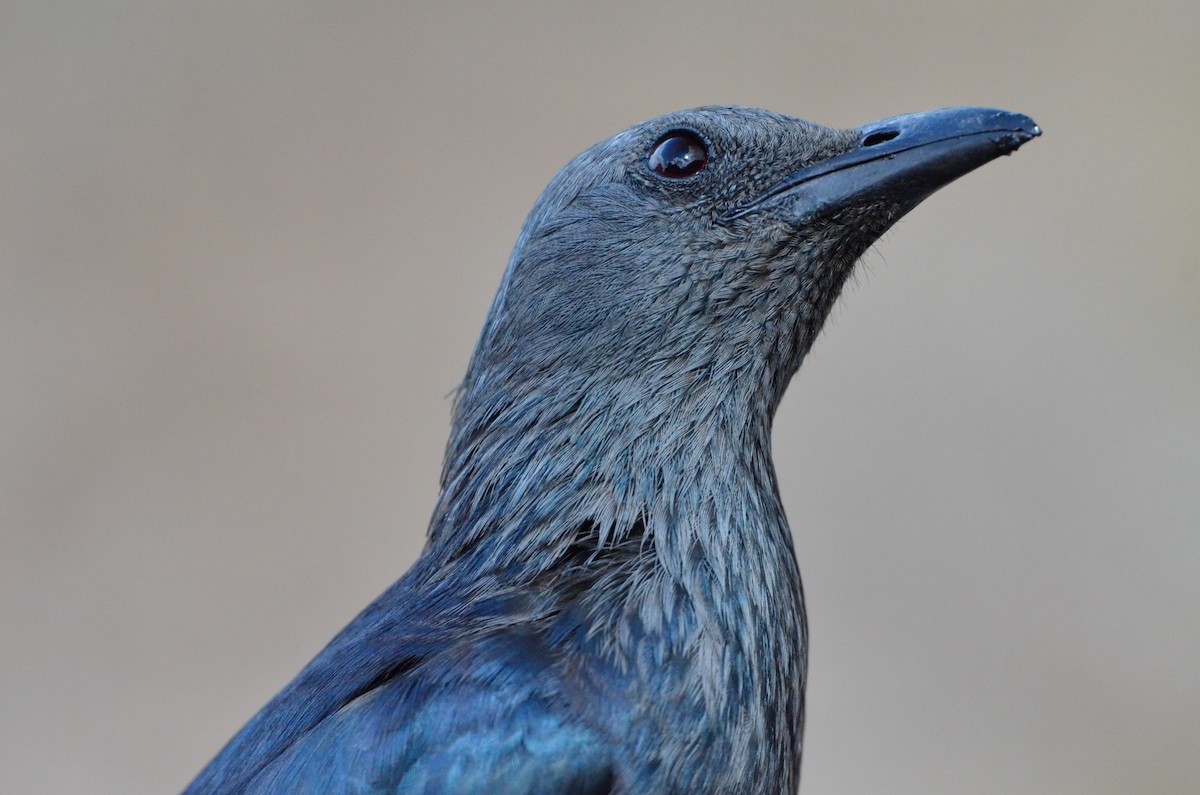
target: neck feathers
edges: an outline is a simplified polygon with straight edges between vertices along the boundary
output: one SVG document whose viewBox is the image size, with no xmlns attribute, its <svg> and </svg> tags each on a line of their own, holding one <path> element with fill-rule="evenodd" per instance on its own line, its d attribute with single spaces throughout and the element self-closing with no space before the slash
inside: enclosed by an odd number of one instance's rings
<svg viewBox="0 0 1200 795">
<path fill-rule="evenodd" d="M 711 368 L 691 369 L 674 366 L 671 378 L 651 369 L 626 377 L 563 378 L 553 393 L 476 379 L 460 397 L 426 557 L 430 572 L 451 571 L 485 590 L 493 572 L 504 572 L 505 587 L 533 583 L 548 616 L 569 611 L 595 642 L 590 652 L 619 665 L 639 666 L 646 660 L 678 659 L 684 662 L 687 697 L 699 699 L 684 711 L 701 716 L 695 738 L 720 726 L 731 768 L 748 781 L 759 771 L 776 780 L 791 780 L 798 770 L 805 661 L 805 628 L 800 580 L 770 458 L 770 420 L 775 401 L 773 386 L 735 371 L 718 374 Z M 654 677 L 631 676 L 625 682 L 655 681 Z M 646 693 L 639 700 L 654 704 L 657 695 Z"/>
</svg>

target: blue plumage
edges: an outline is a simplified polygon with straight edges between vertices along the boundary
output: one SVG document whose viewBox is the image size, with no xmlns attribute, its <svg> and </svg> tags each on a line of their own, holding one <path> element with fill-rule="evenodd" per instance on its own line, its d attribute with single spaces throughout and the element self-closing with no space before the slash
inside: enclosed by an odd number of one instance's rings
<svg viewBox="0 0 1200 795">
<path fill-rule="evenodd" d="M 238 793 L 593 795 L 624 793 L 791 793 L 799 785 L 807 634 L 799 575 L 770 457 L 772 414 L 860 254 L 899 217 L 940 186 L 1039 133 L 1025 116 L 964 108 L 890 119 L 858 130 L 833 130 L 756 109 L 711 107 L 673 114 L 631 128 L 581 154 L 554 179 L 526 221 L 459 395 L 428 547 L 413 568 L 353 621 L 223 749 L 187 789 L 187 794 Z"/>
</svg>

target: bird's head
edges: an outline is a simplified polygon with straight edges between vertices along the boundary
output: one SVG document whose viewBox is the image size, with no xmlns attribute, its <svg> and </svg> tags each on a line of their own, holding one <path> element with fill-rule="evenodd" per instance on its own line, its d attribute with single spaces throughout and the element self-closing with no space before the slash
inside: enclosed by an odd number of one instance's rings
<svg viewBox="0 0 1200 795">
<path fill-rule="evenodd" d="M 673 494 L 738 465 L 770 481 L 769 430 L 775 408 L 860 255 L 894 222 L 939 187 L 1040 134 L 1030 118 L 1016 114 L 976 108 L 950 109 L 889 119 L 856 129 L 836 130 L 751 107 L 707 107 L 667 115 L 630 128 L 580 154 L 552 180 L 525 222 L 461 390 L 443 474 L 443 492 L 432 528 L 435 540 L 450 526 L 462 546 L 502 527 L 521 541 L 494 546 L 509 553 L 540 542 L 534 527 L 629 526 L 662 494 Z"/>
<path fill-rule="evenodd" d="M 769 414 L 811 344 L 857 258 L 901 216 L 942 185 L 1040 134 L 1028 116 L 977 108 L 949 109 L 894 118 L 849 130 L 833 129 L 763 110 L 740 107 L 707 107 L 665 115 L 628 129 L 580 154 L 553 179 L 526 221 L 464 385 L 465 393 L 491 385 L 518 392 L 549 386 L 566 395 L 565 384 L 640 383 L 657 394 L 709 384 L 762 397 Z"/>
</svg>

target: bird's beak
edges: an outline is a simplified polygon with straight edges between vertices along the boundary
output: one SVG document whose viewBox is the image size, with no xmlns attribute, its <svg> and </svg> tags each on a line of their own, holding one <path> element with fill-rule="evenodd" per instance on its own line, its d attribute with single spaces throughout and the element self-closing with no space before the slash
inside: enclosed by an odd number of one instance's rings
<svg viewBox="0 0 1200 795">
<path fill-rule="evenodd" d="M 899 209 L 898 217 L 953 180 L 1002 155 L 1008 154 L 1042 132 L 1032 119 L 1022 114 L 986 108 L 950 108 L 889 118 L 858 128 L 858 144 L 853 149 L 791 174 L 757 200 L 726 215 L 723 220 L 732 220 L 761 208 L 768 203 L 783 210 L 792 222 L 802 223 L 851 205 L 883 201 Z"/>
</svg>

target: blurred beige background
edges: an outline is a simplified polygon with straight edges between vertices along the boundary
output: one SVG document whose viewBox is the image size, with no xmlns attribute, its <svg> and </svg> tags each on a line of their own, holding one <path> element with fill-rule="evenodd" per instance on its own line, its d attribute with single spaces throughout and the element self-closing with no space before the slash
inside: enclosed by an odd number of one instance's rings
<svg viewBox="0 0 1200 795">
<path fill-rule="evenodd" d="M 433 502 L 450 402 L 523 216 L 547 181 L 572 154 L 627 125 L 667 111 L 705 103 L 754 104 L 839 126 L 948 105 L 985 104 L 1029 113 L 1046 129 L 1045 137 L 939 193 L 879 242 L 780 409 L 774 443 L 809 600 L 813 648 L 804 793 L 1188 793 L 1200 791 L 1200 264 L 1200 4 L 1182 3 L 828 3 L 419 5 L 390 3 L 5 3 L 0 10 L 0 793 L 170 793 L 180 790 L 227 738 L 417 555 Z"/>
</svg>

